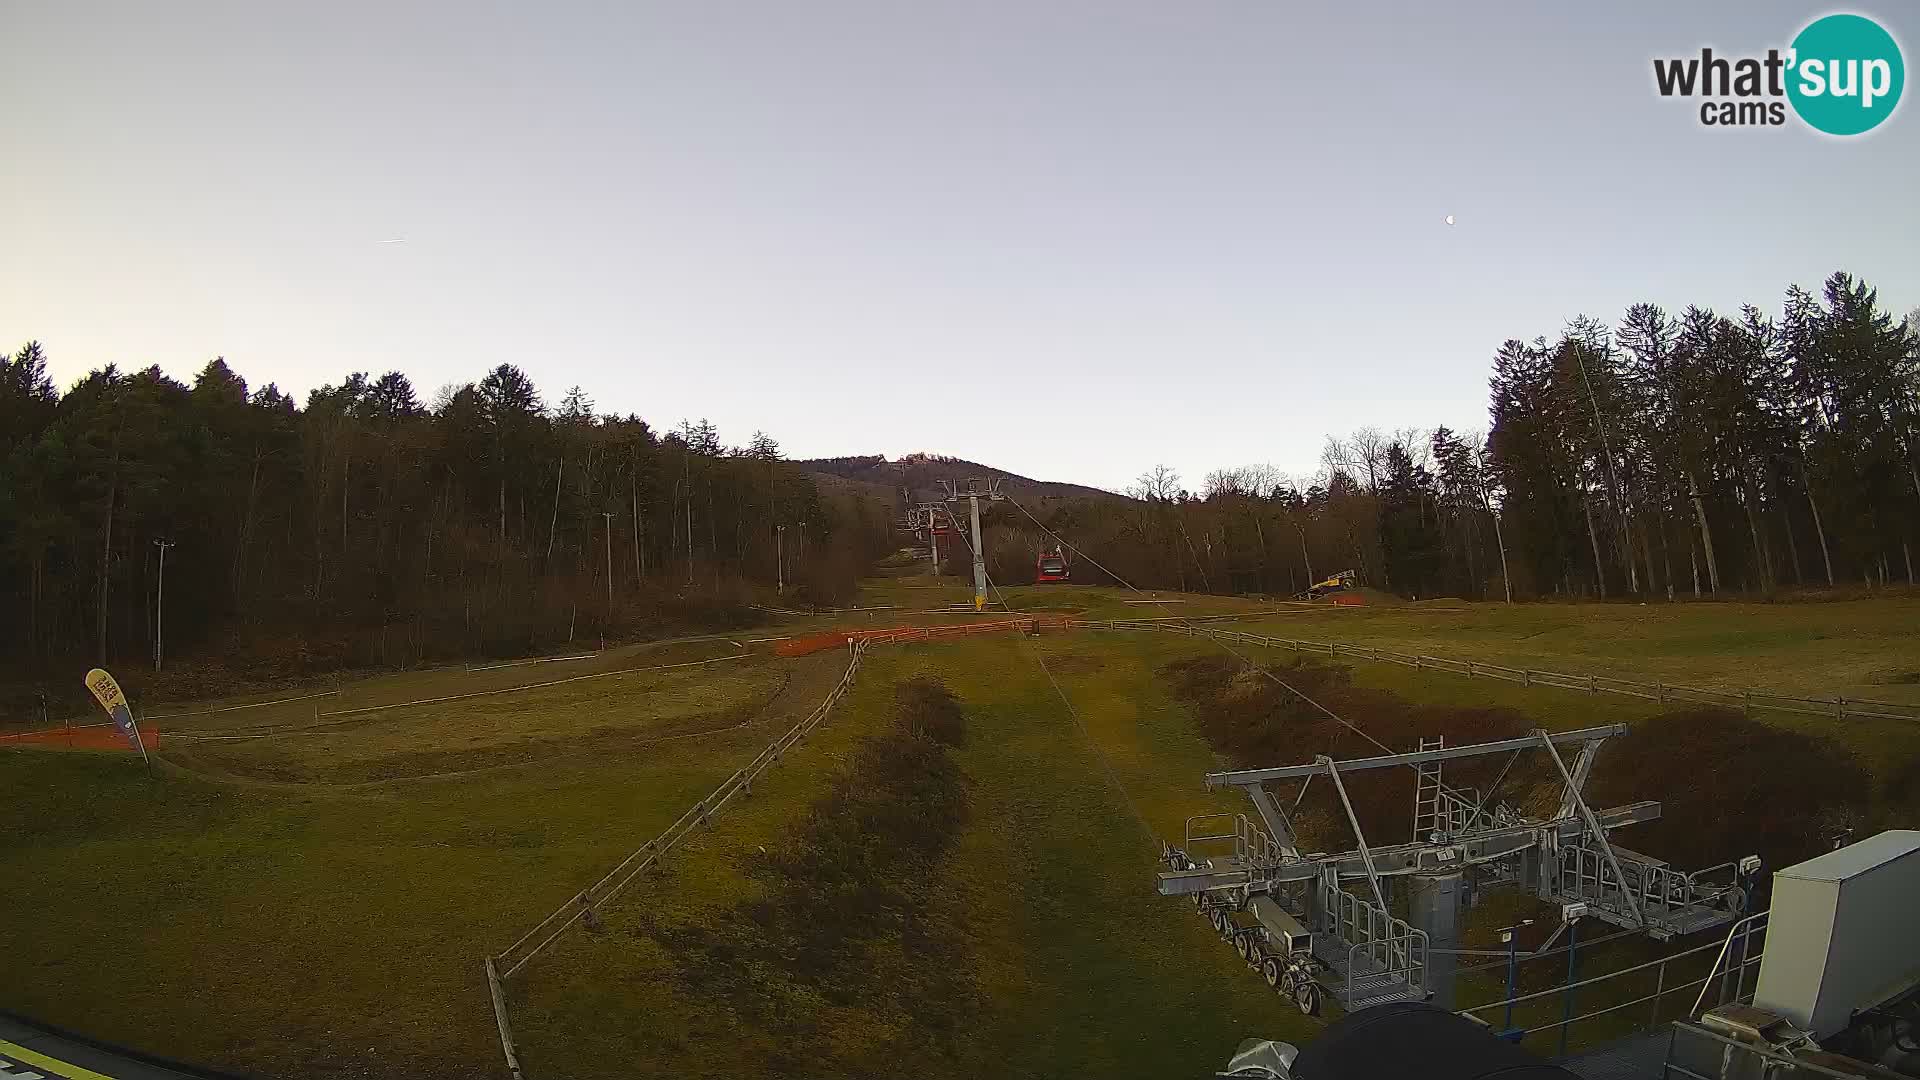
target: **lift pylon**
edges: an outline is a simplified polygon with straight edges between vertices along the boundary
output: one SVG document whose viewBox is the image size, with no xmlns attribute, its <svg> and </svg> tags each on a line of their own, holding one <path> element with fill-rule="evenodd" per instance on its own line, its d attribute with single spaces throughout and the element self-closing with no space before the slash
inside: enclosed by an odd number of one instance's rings
<svg viewBox="0 0 1920 1080">
<path fill-rule="evenodd" d="M 987 581 L 980 523 L 980 503 L 982 499 L 996 501 L 1006 498 L 999 491 L 999 480 L 973 478 L 966 481 L 966 487 L 962 490 L 956 482 L 943 481 L 942 485 L 947 490 L 947 502 L 965 501 L 970 504 L 973 566 L 975 586 L 974 606 L 976 611 L 984 609 L 987 602 Z"/>
<path fill-rule="evenodd" d="M 910 507 L 907 513 L 907 527 L 917 539 L 924 538 L 927 542 L 932 569 L 931 573 L 937 577 L 940 573 L 940 537 L 951 532 L 952 526 L 951 512 L 943 503 L 929 502 Z"/>
</svg>

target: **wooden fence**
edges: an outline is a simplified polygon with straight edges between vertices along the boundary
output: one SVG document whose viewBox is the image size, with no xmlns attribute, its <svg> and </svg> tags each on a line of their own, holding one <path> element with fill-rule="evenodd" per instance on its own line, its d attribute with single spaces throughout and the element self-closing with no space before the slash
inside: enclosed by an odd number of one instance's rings
<svg viewBox="0 0 1920 1080">
<path fill-rule="evenodd" d="M 866 641 L 849 642 L 849 663 L 837 684 L 817 706 L 706 797 L 687 810 L 660 835 L 637 848 L 597 882 L 580 891 L 501 953 L 485 958 L 485 968 L 504 1057 L 511 1073 L 518 1080 L 523 1075 L 511 1032 L 502 982 L 516 974 L 577 922 L 597 920 L 597 909 L 612 901 L 630 882 L 656 865 L 739 796 L 750 794 L 752 782 L 821 724 L 852 687 L 868 645 Z"/>
<path fill-rule="evenodd" d="M 1031 633 L 1044 629 L 1066 629 L 1078 624 L 1066 616 L 1023 616 L 989 622 L 916 627 L 908 626 L 866 630 L 836 630 L 788 638 L 777 642 L 773 649 L 777 655 L 791 657 L 842 647 L 854 642 L 881 644 L 915 642 L 1011 631 Z"/>
</svg>

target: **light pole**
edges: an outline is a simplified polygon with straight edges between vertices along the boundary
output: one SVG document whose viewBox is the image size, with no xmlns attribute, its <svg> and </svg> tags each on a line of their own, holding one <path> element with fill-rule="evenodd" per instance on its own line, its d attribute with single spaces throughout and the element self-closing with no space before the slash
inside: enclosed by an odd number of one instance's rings
<svg viewBox="0 0 1920 1080">
<path fill-rule="evenodd" d="M 164 572 L 166 550 L 176 544 L 163 539 L 156 539 L 152 542 L 158 550 L 158 576 L 156 592 L 155 619 L 155 628 L 153 650 L 154 671 L 161 671 L 163 652 Z"/>
<path fill-rule="evenodd" d="M 1567 985 L 1564 992 L 1563 1021 L 1560 1027 L 1559 1057 L 1564 1059 L 1567 1053 L 1568 1033 L 1571 1022 L 1574 1003 L 1574 986 L 1577 970 L 1577 928 L 1579 920 L 1587 914 L 1588 908 L 1585 903 L 1563 904 L 1563 917 L 1568 929 L 1568 954 Z"/>
<path fill-rule="evenodd" d="M 1513 1038 L 1513 1013 L 1517 971 L 1517 936 L 1515 932 L 1521 927 L 1533 925 L 1534 920 L 1526 919 L 1517 924 L 1499 930 L 1499 940 L 1508 948 L 1505 1018 L 1501 1035 L 1509 1038 Z"/>
<path fill-rule="evenodd" d="M 606 568 L 607 612 L 608 623 L 610 628 L 613 618 L 613 581 L 611 567 L 611 525 L 614 513 L 610 511 L 603 511 L 602 515 L 606 522 Z"/>
<path fill-rule="evenodd" d="M 779 524 L 776 528 L 776 559 L 777 595 L 784 596 L 784 534 L 787 527 Z"/>
</svg>

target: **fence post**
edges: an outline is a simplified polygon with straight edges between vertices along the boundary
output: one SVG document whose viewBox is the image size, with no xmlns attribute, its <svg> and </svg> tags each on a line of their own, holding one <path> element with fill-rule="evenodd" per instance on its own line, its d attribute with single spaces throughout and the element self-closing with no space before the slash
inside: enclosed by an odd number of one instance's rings
<svg viewBox="0 0 1920 1080">
<path fill-rule="evenodd" d="M 1751 718 L 1753 711 L 1753 691 L 1750 689 L 1746 689 L 1743 694 L 1743 713 L 1746 717 Z"/>
<path fill-rule="evenodd" d="M 1475 662 L 1469 660 L 1467 663 L 1467 673 L 1471 679 L 1477 675 Z"/>
<path fill-rule="evenodd" d="M 1844 720 L 1846 715 L 1844 695 L 1836 694 L 1836 718 Z"/>
<path fill-rule="evenodd" d="M 1665 704 L 1666 700 L 1666 691 L 1663 682 L 1657 680 L 1655 684 L 1657 700 L 1661 704 Z"/>
<path fill-rule="evenodd" d="M 1523 682 L 1523 686 L 1530 687 L 1531 685 L 1531 677 L 1532 673 L 1531 669 L 1522 669 Z"/>
<path fill-rule="evenodd" d="M 503 991 L 494 958 L 488 955 L 485 960 L 485 969 L 496 1020 L 497 1028 L 504 1059 L 514 1080 L 522 1080 L 522 1073 L 511 1033 Z"/>
<path fill-rule="evenodd" d="M 1589 675 L 1587 678 L 1587 688 L 1589 693 L 1592 694 L 1597 693 L 1595 677 Z"/>
</svg>

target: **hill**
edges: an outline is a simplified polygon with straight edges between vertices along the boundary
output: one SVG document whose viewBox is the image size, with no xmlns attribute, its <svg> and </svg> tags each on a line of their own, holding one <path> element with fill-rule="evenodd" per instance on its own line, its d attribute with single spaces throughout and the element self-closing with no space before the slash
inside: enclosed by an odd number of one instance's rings
<svg viewBox="0 0 1920 1080">
<path fill-rule="evenodd" d="M 891 461 L 883 455 L 837 457 L 795 461 L 796 465 L 825 480 L 823 488 L 845 490 L 856 488 L 874 496 L 887 498 L 894 506 L 904 488 L 915 502 L 940 498 L 942 480 L 963 483 L 971 478 L 1000 480 L 1002 489 L 1013 495 L 1046 498 L 1077 498 L 1120 499 L 1126 497 L 1103 489 L 1070 483 L 1038 480 L 968 460 L 928 453 L 912 453 Z"/>
</svg>

